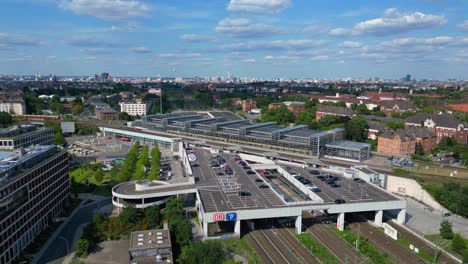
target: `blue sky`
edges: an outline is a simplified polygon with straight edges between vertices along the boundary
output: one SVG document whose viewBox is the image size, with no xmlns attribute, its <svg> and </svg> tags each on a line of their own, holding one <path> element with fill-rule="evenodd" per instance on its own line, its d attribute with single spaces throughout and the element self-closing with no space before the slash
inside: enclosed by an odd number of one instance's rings
<svg viewBox="0 0 468 264">
<path fill-rule="evenodd" d="M 468 79 L 468 2 L 464 0 L 395 0 L 389 1 L 357 0 L 172 0 L 2 0 L 0 31 L 0 74 L 46 74 L 91 76 L 104 70 L 114 76 L 181 76 L 185 77 L 226 76 L 228 71 L 235 76 L 269 78 L 274 77 L 297 78 L 368 78 L 372 77 L 399 78 L 410 72 L 415 78 L 443 79 L 450 78 Z"/>
</svg>

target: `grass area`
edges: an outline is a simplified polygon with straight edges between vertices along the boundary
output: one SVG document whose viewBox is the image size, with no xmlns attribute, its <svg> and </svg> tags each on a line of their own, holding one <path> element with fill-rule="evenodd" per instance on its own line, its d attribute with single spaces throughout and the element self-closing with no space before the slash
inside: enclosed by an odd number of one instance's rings
<svg viewBox="0 0 468 264">
<path fill-rule="evenodd" d="M 304 233 L 302 234 L 296 235 L 297 239 L 303 244 L 306 249 L 311 250 L 313 255 L 317 257 L 322 263 L 327 264 L 338 264 L 339 260 L 324 247 L 309 234 L 308 233 Z"/>
<path fill-rule="evenodd" d="M 395 168 L 393 169 L 394 173 L 402 175 L 407 175 L 411 174 L 411 172 L 407 170 L 400 168 Z"/>
<path fill-rule="evenodd" d="M 38 252 L 51 236 L 63 222 L 55 222 L 51 223 L 38 234 L 33 241 L 33 242 L 26 247 L 23 252 L 25 254 L 34 254 Z"/>
<path fill-rule="evenodd" d="M 387 264 L 394 263 L 393 261 L 387 253 L 381 251 L 361 237 L 359 237 L 359 252 L 361 253 L 370 259 L 372 263 L 376 263 Z M 336 233 L 350 245 L 354 247 L 356 242 L 358 239 L 357 235 L 353 231 L 346 227 L 343 232 L 336 229 L 333 229 L 335 233 Z"/>
<path fill-rule="evenodd" d="M 426 174 L 437 175 L 450 176 L 451 173 L 453 173 L 453 176 L 459 177 L 463 177 L 468 178 L 468 170 L 463 168 L 462 168 L 440 167 L 439 165 L 427 163 L 416 163 L 418 164 L 416 172 L 418 172 Z"/>
<path fill-rule="evenodd" d="M 419 248 L 419 253 L 417 253 L 418 256 L 426 261 L 430 263 L 433 263 L 434 259 L 434 256 L 430 254 L 425 250 L 421 248 Z M 406 238 L 408 237 L 402 236 L 400 233 L 396 242 L 396 243 L 400 245 L 404 248 L 409 248 L 409 245 L 412 243 Z"/>
<path fill-rule="evenodd" d="M 455 255 L 456 256 L 460 256 L 460 255 L 452 250 L 452 241 L 450 240 L 445 239 L 440 236 L 440 234 L 434 234 L 432 235 L 425 235 L 426 238 L 438 245 L 449 252 Z M 465 242 L 468 246 L 468 239 L 465 239 Z"/>
<path fill-rule="evenodd" d="M 256 253 L 250 244 L 245 237 L 239 239 L 237 238 L 220 239 L 219 241 L 230 251 L 233 252 L 238 255 L 245 257 L 249 262 L 249 264 L 258 263 L 260 263 L 256 255 Z"/>
</svg>

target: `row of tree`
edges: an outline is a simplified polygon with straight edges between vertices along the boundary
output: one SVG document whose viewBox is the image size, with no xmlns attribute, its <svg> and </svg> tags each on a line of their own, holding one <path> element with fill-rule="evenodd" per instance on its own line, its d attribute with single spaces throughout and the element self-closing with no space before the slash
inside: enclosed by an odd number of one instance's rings
<svg viewBox="0 0 468 264">
<path fill-rule="evenodd" d="M 468 263 L 468 253 L 467 244 L 464 238 L 459 234 L 455 234 L 452 229 L 452 225 L 448 220 L 444 220 L 441 222 L 440 229 L 440 234 L 442 238 L 449 240 L 451 240 L 451 249 L 462 256 L 463 258 L 463 263 Z"/>
<path fill-rule="evenodd" d="M 141 180 L 145 179 L 158 180 L 159 178 L 159 174 L 161 155 L 158 145 L 156 145 L 152 148 L 151 155 L 151 164 L 149 158 L 149 147 L 146 145 L 142 147 L 139 141 L 136 141 L 132 147 L 127 154 L 124 162 L 119 172 L 116 176 L 115 182 L 123 182 L 131 180 Z M 149 168 L 151 168 L 149 172 L 148 171 Z"/>
</svg>

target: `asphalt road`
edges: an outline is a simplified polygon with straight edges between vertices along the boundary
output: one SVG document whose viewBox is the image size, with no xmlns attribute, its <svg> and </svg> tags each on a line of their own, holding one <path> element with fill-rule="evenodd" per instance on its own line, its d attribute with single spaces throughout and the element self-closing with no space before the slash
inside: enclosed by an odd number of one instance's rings
<svg viewBox="0 0 468 264">
<path fill-rule="evenodd" d="M 62 264 L 63 258 L 67 256 L 68 252 L 67 245 L 63 239 L 67 240 L 70 249 L 73 248 L 73 242 L 76 230 L 83 224 L 88 223 L 92 220 L 95 210 L 101 207 L 106 205 L 111 204 L 111 198 L 92 204 L 87 205 L 80 208 L 78 210 L 74 215 L 72 219 L 67 223 L 58 235 L 49 246 L 42 256 L 39 259 L 37 263 L 42 264 L 49 263 L 53 263 Z"/>
</svg>

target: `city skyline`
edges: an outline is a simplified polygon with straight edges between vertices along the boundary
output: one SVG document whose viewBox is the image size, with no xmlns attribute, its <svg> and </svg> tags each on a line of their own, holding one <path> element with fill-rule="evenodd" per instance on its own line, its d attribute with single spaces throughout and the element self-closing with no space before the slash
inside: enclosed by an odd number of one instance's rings
<svg viewBox="0 0 468 264">
<path fill-rule="evenodd" d="M 185 1 L 103 0 L 60 0 L 21 1 L 5 0 L 0 11 L 4 21 L 0 27 L 0 59 L 4 62 L 0 67 L 0 74 L 51 74 L 77 76 L 90 76 L 97 72 L 109 72 L 114 76 L 226 76 L 229 71 L 233 76 L 267 78 L 334 78 L 338 77 L 369 78 L 377 76 L 382 78 L 399 79 L 409 73 L 419 79 L 444 79 L 451 78 L 468 79 L 468 74 L 465 69 L 468 63 L 468 21 L 465 15 L 468 7 L 462 0 L 436 1 L 424 0 L 394 1 L 390 4 L 371 1 L 355 1 L 351 3 L 335 0 L 324 3 L 293 0 L 230 0 L 189 2 Z"/>
</svg>

